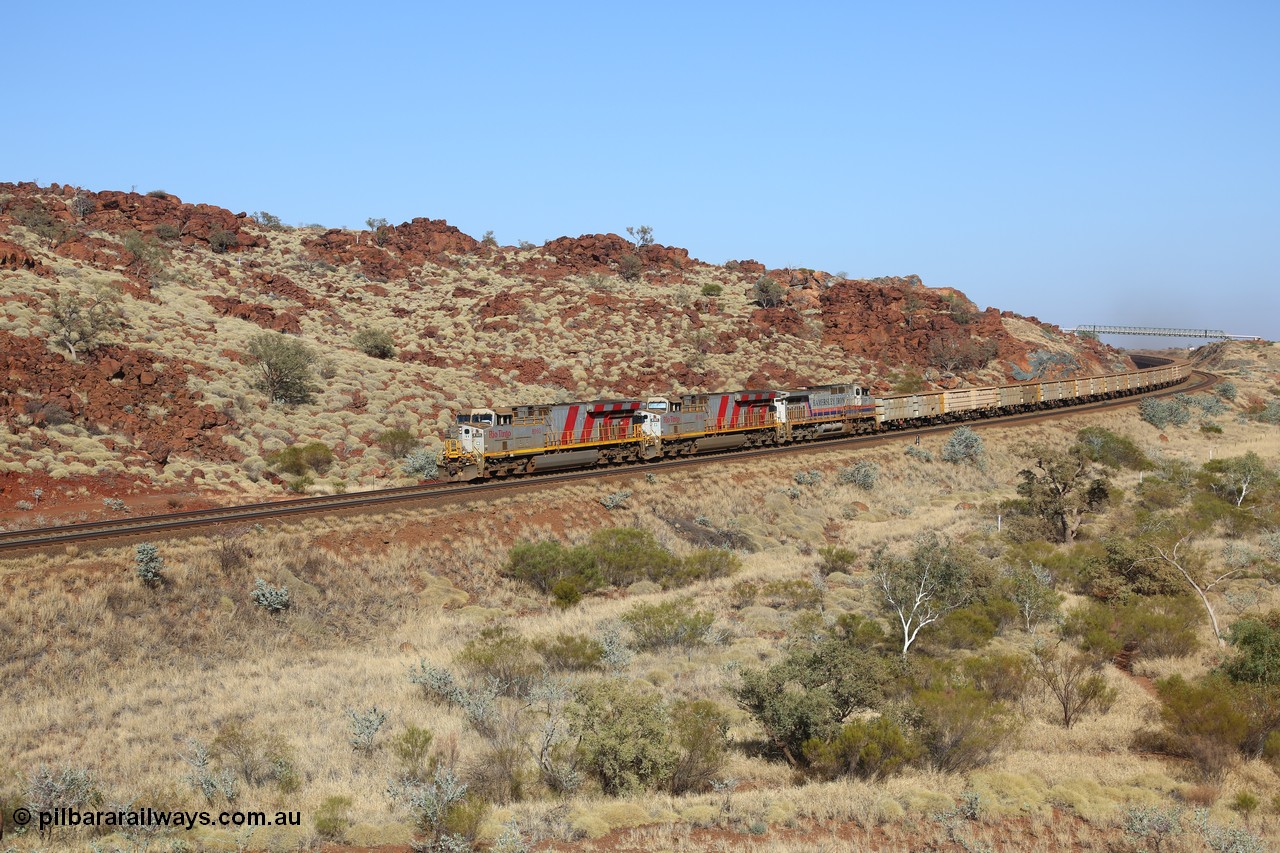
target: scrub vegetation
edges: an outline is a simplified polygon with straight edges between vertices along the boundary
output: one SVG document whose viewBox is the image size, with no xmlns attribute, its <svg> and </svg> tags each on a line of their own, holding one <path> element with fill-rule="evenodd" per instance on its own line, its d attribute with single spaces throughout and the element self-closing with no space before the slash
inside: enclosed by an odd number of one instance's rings
<svg viewBox="0 0 1280 853">
<path fill-rule="evenodd" d="M 1022 429 L 982 429 L 984 467 L 941 461 L 948 434 L 924 439 L 934 463 L 902 454 L 905 438 L 868 450 L 819 450 L 803 462 L 728 463 L 678 475 L 633 473 L 467 505 L 293 524 L 104 552 L 0 563 L 3 652 L 4 802 L 162 802 L 172 807 L 302 808 L 308 825 L 239 835 L 204 829 L 190 843 L 265 850 L 334 841 L 357 846 L 416 843 L 437 849 L 655 848 L 812 851 L 815 831 L 853 846 L 952 849 L 1135 849 L 1260 850 L 1276 845 L 1274 801 L 1280 793 L 1280 625 L 1277 450 L 1275 428 L 1242 415 L 1215 437 L 1189 427 L 1165 438 L 1131 408 Z M 45 842 L 59 848 L 127 846 L 127 838 L 64 829 Z M 324 454 L 304 446 L 275 464 L 322 469 Z M 612 511 L 598 499 L 625 487 L 633 495 Z M 18 850 L 42 843 L 22 834 Z"/>
</svg>

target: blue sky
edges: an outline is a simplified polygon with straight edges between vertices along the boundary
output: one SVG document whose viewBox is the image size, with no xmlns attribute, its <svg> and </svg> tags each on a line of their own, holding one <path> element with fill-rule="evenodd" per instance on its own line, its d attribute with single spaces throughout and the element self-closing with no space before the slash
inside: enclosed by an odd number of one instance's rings
<svg viewBox="0 0 1280 853">
<path fill-rule="evenodd" d="M 976 300 L 1070 326 L 1078 322 L 1209 326 L 1280 337 L 1280 3 L 761 3 L 211 4 L 19 3 L 6 10 L 9 130 L 0 138 L 0 180 L 74 183 L 93 189 L 167 189 L 188 201 L 272 212 L 288 222 L 357 227 L 368 217 L 443 217 L 474 236 L 492 228 L 504 244 L 652 225 L 657 239 L 712 262 L 751 257 L 773 266 L 808 266 L 860 277 L 916 273 L 930 285 L 959 287 Z"/>
</svg>

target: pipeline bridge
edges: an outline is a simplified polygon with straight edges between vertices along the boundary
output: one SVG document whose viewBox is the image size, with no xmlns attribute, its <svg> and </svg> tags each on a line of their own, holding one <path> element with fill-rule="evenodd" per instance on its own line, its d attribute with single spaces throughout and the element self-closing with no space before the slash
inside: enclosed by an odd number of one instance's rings
<svg viewBox="0 0 1280 853">
<path fill-rule="evenodd" d="M 1263 340 L 1260 336 L 1230 334 L 1222 330 L 1157 327 L 1144 327 L 1101 325 L 1081 325 L 1073 329 L 1067 329 L 1063 331 L 1092 335 L 1128 335 L 1154 337 L 1200 338 L 1224 340 L 1243 340 L 1250 341 Z"/>
</svg>

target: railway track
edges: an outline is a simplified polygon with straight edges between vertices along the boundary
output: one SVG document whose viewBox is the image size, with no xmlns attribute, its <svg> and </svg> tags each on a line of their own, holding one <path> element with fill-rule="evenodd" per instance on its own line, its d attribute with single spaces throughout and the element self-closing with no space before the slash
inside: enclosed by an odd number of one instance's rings
<svg viewBox="0 0 1280 853">
<path fill-rule="evenodd" d="M 504 492 L 546 488 L 572 481 L 641 474 L 730 461 L 737 462 L 770 455 L 799 455 L 858 446 L 872 446 L 892 442 L 905 435 L 925 435 L 953 430 L 956 424 L 943 424 L 879 433 L 827 439 L 812 443 L 703 454 L 696 457 L 666 460 L 646 464 L 605 467 L 588 470 L 544 474 L 477 483 L 432 483 L 339 495 L 321 496 L 40 528 L 0 533 L 0 556 L 11 556 L 74 544 L 120 544 L 135 540 L 214 531 L 225 527 L 315 515 L 334 515 L 401 506 L 417 502 L 454 503 Z M 1181 384 L 1133 396 L 1038 411 L 970 420 L 964 424 L 976 428 L 1049 420 L 1071 414 L 1133 404 L 1142 399 L 1205 390 L 1218 381 L 1215 375 L 1193 369 Z"/>
</svg>

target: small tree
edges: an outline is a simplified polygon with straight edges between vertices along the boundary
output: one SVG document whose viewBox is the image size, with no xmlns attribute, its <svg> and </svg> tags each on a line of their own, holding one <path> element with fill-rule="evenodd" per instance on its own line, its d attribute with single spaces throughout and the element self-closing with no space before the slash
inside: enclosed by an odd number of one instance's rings
<svg viewBox="0 0 1280 853">
<path fill-rule="evenodd" d="M 310 401 L 314 392 L 312 366 L 315 360 L 313 351 L 300 341 L 277 332 L 261 332 L 250 339 L 247 349 L 249 362 L 257 375 L 255 387 L 265 392 L 272 401 L 288 403 L 304 403 Z"/>
<path fill-rule="evenodd" d="M 783 302 L 786 292 L 785 288 L 770 276 L 762 276 L 753 284 L 752 296 L 761 306 L 766 308 L 778 306 Z"/>
<path fill-rule="evenodd" d="M 96 209 L 96 203 L 94 199 L 77 191 L 70 204 L 70 209 L 77 218 L 83 219 L 93 213 Z"/>
<path fill-rule="evenodd" d="M 258 211 L 251 216 L 260 226 L 267 230 L 283 230 L 284 227 L 281 218 L 265 211 Z"/>
<path fill-rule="evenodd" d="M 652 226 L 642 225 L 640 226 L 630 226 L 626 228 L 627 232 L 632 238 L 637 253 L 647 246 L 653 245 L 654 241 Z"/>
<path fill-rule="evenodd" d="M 872 555 L 870 566 L 874 578 L 882 593 L 882 605 L 899 623 L 902 636 L 901 654 L 904 658 L 922 629 L 967 604 L 972 599 L 974 583 L 973 569 L 968 559 L 949 546 L 942 543 L 936 534 L 929 533 L 918 538 L 910 557 L 891 556 L 882 545 Z"/>
<path fill-rule="evenodd" d="M 1117 691 L 1107 685 L 1105 677 L 1101 673 L 1101 663 L 1095 658 L 1081 654 L 1060 655 L 1056 647 L 1041 647 L 1036 649 L 1034 674 L 1048 689 L 1061 709 L 1063 726 L 1068 729 L 1084 714 L 1095 709 L 1104 712 L 1109 710 L 1117 695 Z"/>
<path fill-rule="evenodd" d="M 66 351 L 71 361 L 78 361 L 78 354 L 88 352 L 98 347 L 107 333 L 123 325 L 123 314 L 118 295 L 105 288 L 99 288 L 88 294 L 76 293 L 61 293 L 54 296 L 45 326 L 53 341 Z"/>
<path fill-rule="evenodd" d="M 1032 561 L 1005 569 L 1004 578 L 1009 599 L 1017 606 L 1027 632 L 1032 633 L 1040 622 L 1056 614 L 1062 599 L 1054 588 L 1052 574 L 1044 567 Z"/>
<path fill-rule="evenodd" d="M 1032 512 L 1050 524 L 1057 540 L 1066 544 L 1073 543 L 1087 515 L 1100 513 L 1111 499 L 1107 481 L 1097 475 L 1086 448 L 1079 443 L 1065 451 L 1055 451 L 1045 448 L 1032 451 L 1031 466 L 1019 472 L 1022 481 L 1017 486 L 1018 493 L 1026 499 Z"/>
<path fill-rule="evenodd" d="M 163 559 L 159 554 L 156 546 L 150 543 L 142 543 L 135 548 L 135 557 L 136 573 L 138 577 L 146 586 L 153 587 L 161 585 L 165 579 L 163 573 L 165 567 Z"/>
<path fill-rule="evenodd" d="M 366 220 L 366 224 L 373 235 L 372 239 L 376 245 L 381 246 L 385 245 L 390 238 L 391 231 L 387 219 L 371 217 Z"/>
<path fill-rule="evenodd" d="M 1160 519 L 1155 524 L 1156 530 L 1144 540 L 1143 546 L 1147 556 L 1137 559 L 1137 563 L 1158 563 L 1172 569 L 1191 587 L 1199 598 L 1209 620 L 1215 639 L 1221 648 L 1226 644 L 1219 625 L 1215 610 L 1209 595 L 1217 586 L 1240 576 L 1245 572 L 1245 568 L 1231 568 L 1221 573 L 1209 570 L 1204 555 L 1193 547 L 1196 530 L 1184 532 L 1174 529 L 1175 525 L 1167 519 Z"/>
<path fill-rule="evenodd" d="M 1211 475 L 1214 490 L 1232 502 L 1237 507 L 1241 507 L 1249 495 L 1255 495 L 1273 485 L 1277 479 L 1275 474 L 1257 453 L 1250 451 L 1243 456 L 1214 460 L 1206 464 L 1203 469 Z"/>
</svg>

